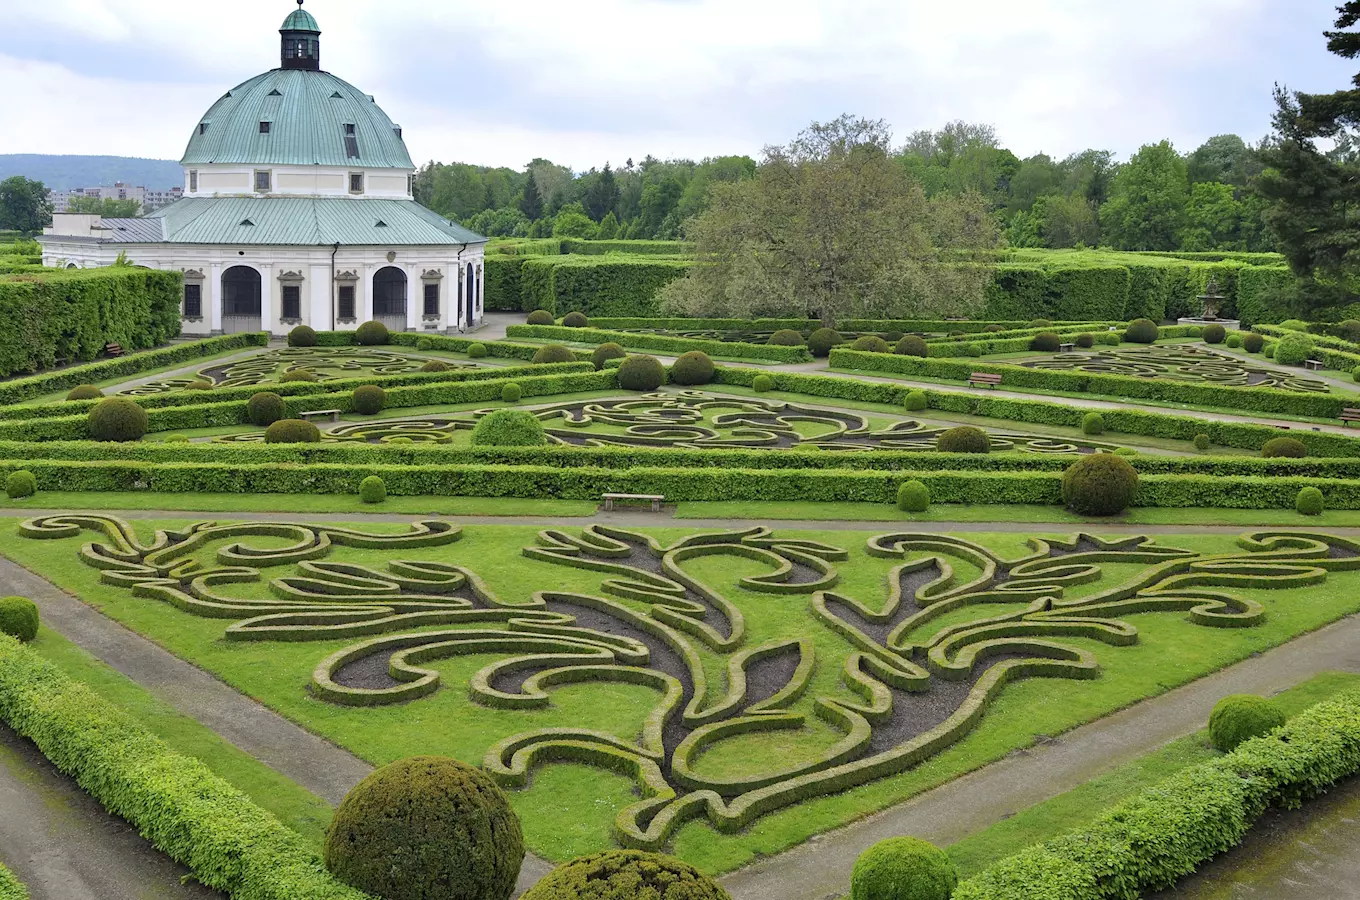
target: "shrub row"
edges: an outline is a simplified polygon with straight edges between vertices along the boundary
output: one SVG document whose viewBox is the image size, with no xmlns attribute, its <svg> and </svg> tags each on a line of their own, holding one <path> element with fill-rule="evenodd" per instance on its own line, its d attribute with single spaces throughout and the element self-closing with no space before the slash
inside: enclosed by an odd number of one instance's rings
<svg viewBox="0 0 1360 900">
<path fill-rule="evenodd" d="M 414 348 L 424 340 L 432 350 L 467 353 L 473 345 L 480 344 L 487 350 L 487 356 L 492 358 L 531 361 L 540 349 L 541 345 L 496 341 L 488 342 L 471 337 L 458 337 L 438 335 L 422 335 L 414 333 L 393 333 L 390 338 L 392 344 Z M 573 350 L 572 354 L 577 362 L 589 362 L 591 358 L 591 350 Z"/>
<path fill-rule="evenodd" d="M 959 885 L 953 900 L 1024 900 L 1053 897 L 1068 900 L 1129 900 L 1169 887 L 1207 861 L 1239 844 L 1267 807 L 1295 808 L 1360 770 L 1360 693 L 1350 693 L 1312 707 L 1272 734 L 1247 741 L 1226 756 L 1186 769 L 1112 808 L 1084 827 L 1018 853 Z"/>
<path fill-rule="evenodd" d="M 1313 346 L 1307 357 L 1321 361 L 1325 367 L 1339 372 L 1350 373 L 1360 367 L 1360 349 L 1354 344 L 1343 340 L 1322 335 L 1310 335 L 1307 336 Z M 1287 330 L 1271 326 L 1257 326 L 1252 330 L 1267 337 L 1266 346 L 1277 345 L 1280 339 L 1293 333 Z"/>
<path fill-rule="evenodd" d="M 690 261 L 649 256 L 591 256 L 570 255 L 555 257 L 531 257 L 522 264 L 520 275 L 520 296 L 522 309 L 544 309 L 559 315 L 578 310 L 588 315 L 644 315 L 656 312 L 655 296 L 660 289 L 672 281 L 685 275 L 690 265 Z"/>
<path fill-rule="evenodd" d="M 507 337 L 599 344 L 606 343 L 617 343 L 627 348 L 656 351 L 678 356 L 683 353 L 698 350 L 713 356 L 722 356 L 769 360 L 784 363 L 808 362 L 813 358 L 805 347 L 795 347 L 643 334 L 590 328 L 528 325 L 512 325 L 507 330 Z"/>
<path fill-rule="evenodd" d="M 244 333 L 205 339 L 68 368 L 53 372 L 0 383 L 0 405 L 14 404 L 83 384 L 94 383 L 110 379 L 135 375 L 139 373 L 234 350 L 267 346 L 269 337 L 266 333 Z"/>
<path fill-rule="evenodd" d="M 0 716 L 17 732 L 32 740 L 56 767 L 71 777 L 111 812 L 127 820 L 160 851 L 189 868 L 197 880 L 238 900 L 363 900 L 365 895 L 335 881 L 298 836 L 197 760 L 179 754 L 111 704 L 11 638 L 0 636 Z"/>
</svg>

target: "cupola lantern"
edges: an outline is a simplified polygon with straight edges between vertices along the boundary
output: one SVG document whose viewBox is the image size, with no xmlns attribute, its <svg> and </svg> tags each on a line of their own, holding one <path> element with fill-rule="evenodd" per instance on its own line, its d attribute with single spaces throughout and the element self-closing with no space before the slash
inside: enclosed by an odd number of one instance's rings
<svg viewBox="0 0 1360 900">
<path fill-rule="evenodd" d="M 297 0 L 299 8 L 286 18 L 280 30 L 282 39 L 281 48 L 281 68 L 314 71 L 320 71 L 320 58 L 319 43 L 320 29 L 314 17 L 302 8 L 304 0 Z"/>
</svg>

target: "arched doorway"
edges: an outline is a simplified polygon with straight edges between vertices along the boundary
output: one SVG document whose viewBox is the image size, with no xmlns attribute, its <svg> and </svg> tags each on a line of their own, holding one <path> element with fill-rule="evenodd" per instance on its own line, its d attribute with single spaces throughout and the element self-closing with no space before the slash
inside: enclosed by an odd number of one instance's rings
<svg viewBox="0 0 1360 900">
<path fill-rule="evenodd" d="M 387 266 L 375 273 L 373 280 L 373 317 L 394 331 L 405 331 L 407 327 L 407 276 L 401 268 Z"/>
<path fill-rule="evenodd" d="M 465 308 L 465 323 L 467 329 L 471 329 L 475 324 L 475 305 L 477 293 L 475 271 L 474 267 L 470 262 L 466 269 L 465 283 L 466 287 Z"/>
<path fill-rule="evenodd" d="M 262 330 L 262 280 L 259 272 L 248 266 L 232 266 L 222 273 L 222 329 L 224 333 L 257 332 Z"/>
</svg>

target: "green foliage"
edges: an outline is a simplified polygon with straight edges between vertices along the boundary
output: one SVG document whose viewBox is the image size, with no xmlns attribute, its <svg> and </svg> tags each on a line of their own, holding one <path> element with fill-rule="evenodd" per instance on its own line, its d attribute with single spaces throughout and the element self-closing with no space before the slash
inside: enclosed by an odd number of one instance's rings
<svg viewBox="0 0 1360 900">
<path fill-rule="evenodd" d="M 1105 421 L 1103 416 L 1098 412 L 1090 412 L 1085 415 L 1082 420 L 1082 430 L 1084 434 L 1094 436 L 1103 434 L 1105 430 Z"/>
<path fill-rule="evenodd" d="M 551 344 L 540 347 L 533 356 L 532 362 L 537 365 L 562 363 L 574 361 L 575 356 L 571 350 L 564 346 Z"/>
<path fill-rule="evenodd" d="M 492 412 L 478 421 L 472 433 L 471 442 L 474 447 L 531 447 L 547 445 L 549 441 L 540 420 L 529 411 L 503 409 Z"/>
<path fill-rule="evenodd" d="M 863 352 L 888 353 L 892 349 L 884 339 L 875 335 L 867 335 L 857 338 L 852 345 L 852 349 Z"/>
<path fill-rule="evenodd" d="M 268 426 L 265 433 L 265 443 L 299 444 L 304 443 L 320 443 L 321 435 L 319 428 L 313 423 L 298 419 L 281 419 Z"/>
<path fill-rule="evenodd" d="M 508 337 L 541 340 L 557 339 L 581 343 L 615 343 L 635 349 L 655 351 L 675 355 L 697 350 L 713 355 L 737 356 L 781 362 L 806 362 L 812 357 L 800 347 L 783 347 L 766 343 L 732 342 L 679 335 L 637 333 L 591 328 L 566 329 L 566 327 L 515 325 L 507 329 Z"/>
<path fill-rule="evenodd" d="M 387 495 L 386 485 L 382 478 L 375 476 L 369 476 L 364 478 L 360 484 L 359 496 L 362 502 L 368 504 L 375 504 L 385 502 Z"/>
<path fill-rule="evenodd" d="M 1132 502 L 1139 486 L 1139 475 L 1130 463 L 1115 454 L 1098 453 L 1085 457 L 1067 469 L 1062 478 L 1062 493 L 1064 502 L 1078 514 L 1101 516 L 1115 515 L 1125 510 Z"/>
<path fill-rule="evenodd" d="M 94 360 L 108 343 L 118 343 L 128 351 L 141 350 L 161 344 L 179 334 L 182 273 L 125 267 L 99 269 L 51 271 L 22 276 L 0 276 L 0 373 L 0 377 L 52 368 L 58 360 Z M 95 379 L 78 377 L 59 386 L 72 385 Z"/>
<path fill-rule="evenodd" d="M 910 356 L 924 358 L 929 355 L 929 349 L 924 339 L 916 335 L 909 335 L 902 338 L 897 344 L 894 351 L 897 355 Z"/>
<path fill-rule="evenodd" d="M 1058 334 L 1051 332 L 1044 332 L 1034 336 L 1030 342 L 1030 349 L 1039 352 L 1055 352 L 1059 350 L 1062 340 Z"/>
<path fill-rule="evenodd" d="M 1325 499 L 1321 490 L 1316 487 L 1309 486 L 1301 489 L 1295 503 L 1295 508 L 1298 513 L 1308 516 L 1319 516 L 1325 511 Z"/>
<path fill-rule="evenodd" d="M 912 480 L 903 483 L 899 488 L 897 498 L 897 507 L 903 511 L 917 513 L 926 511 L 930 507 L 931 497 L 930 492 L 927 486 L 918 480 Z"/>
<path fill-rule="evenodd" d="M 925 391 L 917 389 L 907 393 L 904 402 L 904 408 L 910 412 L 917 412 L 922 411 L 928 408 L 928 397 Z"/>
<path fill-rule="evenodd" d="M 100 399 L 104 396 L 102 389 L 94 385 L 85 384 L 87 385 L 79 385 L 71 390 L 66 396 L 66 400 L 70 401 Z"/>
<path fill-rule="evenodd" d="M 1211 440 L 1209 436 L 1201 433 L 1196 435 L 1194 439 L 1194 445 L 1196 449 L 1202 452 L 1207 451 L 1211 445 Z"/>
<path fill-rule="evenodd" d="M 1263 736 L 1286 724 L 1286 717 L 1277 704 L 1260 696 L 1241 694 L 1224 697 L 1215 705 L 1209 720 L 1210 741 L 1218 751 L 1229 753 L 1248 740 Z"/>
<path fill-rule="evenodd" d="M 756 392 L 763 393 L 773 390 L 775 385 L 774 380 L 771 376 L 762 373 L 753 379 L 752 386 Z"/>
<path fill-rule="evenodd" d="M 564 316 L 562 323 L 563 327 L 578 328 L 584 328 L 588 327 L 590 323 L 588 318 L 584 313 L 573 311 Z"/>
<path fill-rule="evenodd" d="M 643 355 L 635 355 L 626 357 L 617 370 L 618 385 L 623 389 L 635 391 L 654 391 L 665 383 L 666 374 L 663 365 L 654 357 Z"/>
<path fill-rule="evenodd" d="M 1309 329 L 1309 324 L 1303 320 L 1295 319 L 1289 319 L 1279 323 L 1278 327 L 1285 330 L 1298 332 L 1307 333 Z"/>
<path fill-rule="evenodd" d="M 0 635 L 7 635 L 21 642 L 31 642 L 37 635 L 39 628 L 39 612 L 36 605 L 25 597 L 11 596 L 0 599 Z"/>
<path fill-rule="evenodd" d="M 1298 332 L 1291 332 L 1279 340 L 1275 345 L 1274 360 L 1281 365 L 1299 366 L 1308 359 L 1314 348 L 1314 341 L 1309 335 Z"/>
<path fill-rule="evenodd" d="M 183 390 L 190 391 L 212 391 L 215 387 L 214 383 L 205 379 L 196 379 L 185 386 Z"/>
<path fill-rule="evenodd" d="M 1256 333 L 1249 333 L 1244 335 L 1242 339 L 1243 349 L 1250 353 L 1257 353 L 1261 352 L 1264 342 L 1264 337 Z"/>
<path fill-rule="evenodd" d="M 1077 335 L 1074 341 L 1077 347 L 1083 349 L 1090 349 L 1094 347 L 1096 338 L 1095 334 L 1087 333 L 1082 333 Z"/>
<path fill-rule="evenodd" d="M 148 416 L 145 410 L 133 401 L 125 398 L 114 397 L 101 400 L 90 411 L 88 415 L 89 434 L 97 441 L 111 441 L 118 442 L 139 440 L 148 432 Z"/>
<path fill-rule="evenodd" d="M 1156 342 L 1160 335 L 1160 330 L 1155 323 L 1147 319 L 1137 319 L 1130 323 L 1124 334 L 1124 340 L 1131 343 L 1152 344 Z"/>
<path fill-rule="evenodd" d="M 53 206 L 49 198 L 49 190 L 43 182 L 16 175 L 0 181 L 0 229 L 17 231 L 22 234 L 37 234 L 52 223 Z"/>
<path fill-rule="evenodd" d="M 320 380 L 314 373 L 306 369 L 298 368 L 287 372 L 279 378 L 280 383 L 315 383 Z"/>
<path fill-rule="evenodd" d="M 314 347 L 317 343 L 317 334 L 315 330 L 309 326 L 305 325 L 297 325 L 289 333 L 287 337 L 288 346 L 293 347 Z"/>
<path fill-rule="evenodd" d="M 597 256 L 567 255 L 554 257 L 534 257 L 526 260 L 521 267 L 520 291 L 524 305 L 558 312 L 579 311 L 592 318 L 600 316 L 634 316 L 655 314 L 658 309 L 657 294 L 665 285 L 684 276 L 692 262 L 687 259 L 672 259 L 655 256 Z"/>
<path fill-rule="evenodd" d="M 604 369 L 608 361 L 615 359 L 621 359 L 627 356 L 627 352 L 616 342 L 606 342 L 598 346 L 592 353 L 591 359 L 594 366 L 597 371 Z"/>
<path fill-rule="evenodd" d="M 1302 459 L 1308 456 L 1307 447 L 1300 440 L 1290 437 L 1279 437 L 1267 441 L 1262 447 L 1261 456 L 1268 459 L 1279 458 Z"/>
<path fill-rule="evenodd" d="M 37 484 L 35 476 L 31 472 L 24 470 L 11 472 L 6 476 L 5 487 L 6 495 L 11 499 L 23 499 L 33 496 L 37 491 Z"/>
<path fill-rule="evenodd" d="M 556 868 L 523 895 L 523 900 L 732 900 L 719 883 L 681 860 L 659 854 L 633 850 L 612 850 L 574 860 Z"/>
<path fill-rule="evenodd" d="M 163 443 L 189 443 L 190 439 L 186 435 L 180 434 L 170 434 L 161 439 Z"/>
<path fill-rule="evenodd" d="M 30 894 L 25 886 L 11 871 L 0 864 L 0 900 L 30 900 Z"/>
<path fill-rule="evenodd" d="M 354 336 L 355 343 L 361 346 L 373 346 L 389 344 L 390 338 L 389 329 L 381 322 L 375 320 L 362 323 L 356 330 Z"/>
<path fill-rule="evenodd" d="M 479 342 L 473 344 L 468 347 L 467 352 L 469 358 L 476 359 L 480 359 L 485 358 L 488 354 L 488 350 L 485 344 Z"/>
<path fill-rule="evenodd" d="M 502 402 L 513 404 L 519 402 L 523 395 L 523 389 L 518 383 L 511 382 L 504 385 L 501 390 L 500 395 Z"/>
<path fill-rule="evenodd" d="M 526 324 L 531 325 L 554 325 L 555 321 L 552 313 L 544 309 L 537 309 L 529 314 L 526 319 Z"/>
<path fill-rule="evenodd" d="M 1168 141 L 1144 146 L 1124 165 L 1120 167 L 1112 183 L 1109 200 L 1099 211 L 1103 233 L 1116 248 L 1124 250 L 1175 250 L 1181 247 L 1181 233 L 1187 224 L 1187 209 L 1189 202 L 1189 187 L 1185 161 Z"/>
<path fill-rule="evenodd" d="M 375 385 L 364 385 L 354 390 L 352 397 L 352 409 L 362 415 L 375 415 L 385 407 L 386 401 L 386 393 L 382 388 Z"/>
<path fill-rule="evenodd" d="M 247 402 L 246 407 L 247 421 L 251 424 L 259 426 L 268 426 L 283 419 L 287 413 L 284 398 L 277 393 L 265 391 L 253 394 Z"/>
<path fill-rule="evenodd" d="M 791 329 L 781 329 L 774 332 L 768 340 L 769 345 L 780 346 L 797 347 L 806 345 L 802 334 L 798 331 Z"/>
<path fill-rule="evenodd" d="M 942 433 L 937 440 L 937 449 L 943 453 L 954 453 L 985 454 L 990 452 L 991 444 L 986 432 L 981 429 L 971 426 L 959 426 L 948 430 Z"/>
<path fill-rule="evenodd" d="M 881 841 L 863 852 L 856 861 L 851 878 L 851 900 L 949 900 L 958 883 L 957 867 L 943 851 L 931 844 L 916 838 L 903 836 Z"/>
<path fill-rule="evenodd" d="M 826 358 L 832 349 L 845 342 L 839 333 L 829 328 L 819 328 L 812 332 L 807 341 L 807 346 L 812 355 L 817 358 Z"/>
<path fill-rule="evenodd" d="M 705 385 L 712 381 L 715 371 L 715 367 L 710 357 L 701 351 L 691 351 L 680 356 L 670 368 L 670 379 L 675 384 L 683 386 L 694 386 Z"/>
<path fill-rule="evenodd" d="M 423 373 L 441 373 L 448 372 L 450 368 L 449 364 L 441 360 L 436 359 L 432 359 L 425 362 L 419 370 Z"/>
<path fill-rule="evenodd" d="M 1242 349 L 1244 345 L 1244 336 L 1239 332 L 1235 331 L 1226 335 L 1225 343 L 1227 347 L 1231 349 Z"/>
<path fill-rule="evenodd" d="M 1220 324 L 1211 324 L 1204 327 L 1202 333 L 1202 337 L 1205 342 L 1209 344 L 1222 344 L 1227 338 L 1227 332 L 1224 326 Z"/>
<path fill-rule="evenodd" d="M 422 337 L 417 340 L 415 347 L 419 352 L 427 352 L 434 349 L 433 342 L 427 337 Z"/>
<path fill-rule="evenodd" d="M 1096 342 L 1104 346 L 1119 346 L 1122 342 L 1122 338 L 1120 334 L 1111 332 L 1106 332 L 1096 335 Z"/>
</svg>

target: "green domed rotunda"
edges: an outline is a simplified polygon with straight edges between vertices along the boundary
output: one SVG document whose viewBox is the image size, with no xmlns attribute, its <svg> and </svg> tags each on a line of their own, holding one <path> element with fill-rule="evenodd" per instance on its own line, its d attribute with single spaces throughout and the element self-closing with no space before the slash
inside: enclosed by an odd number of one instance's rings
<svg viewBox="0 0 1360 900">
<path fill-rule="evenodd" d="M 141 219 L 109 219 L 88 215 L 58 215 L 41 240 L 45 265 L 76 267 L 110 265 L 122 252 L 135 264 L 185 273 L 184 334 L 209 334 L 264 330 L 280 337 L 300 323 L 321 330 L 345 330 L 374 318 L 399 331 L 458 332 L 478 327 L 483 315 L 483 258 L 486 239 L 416 203 L 413 195 L 415 170 L 401 131 L 371 96 L 321 68 L 321 27 L 300 1 L 280 27 L 280 66 L 226 90 L 195 124 L 181 160 L 185 172 L 184 198 Z"/>
</svg>

